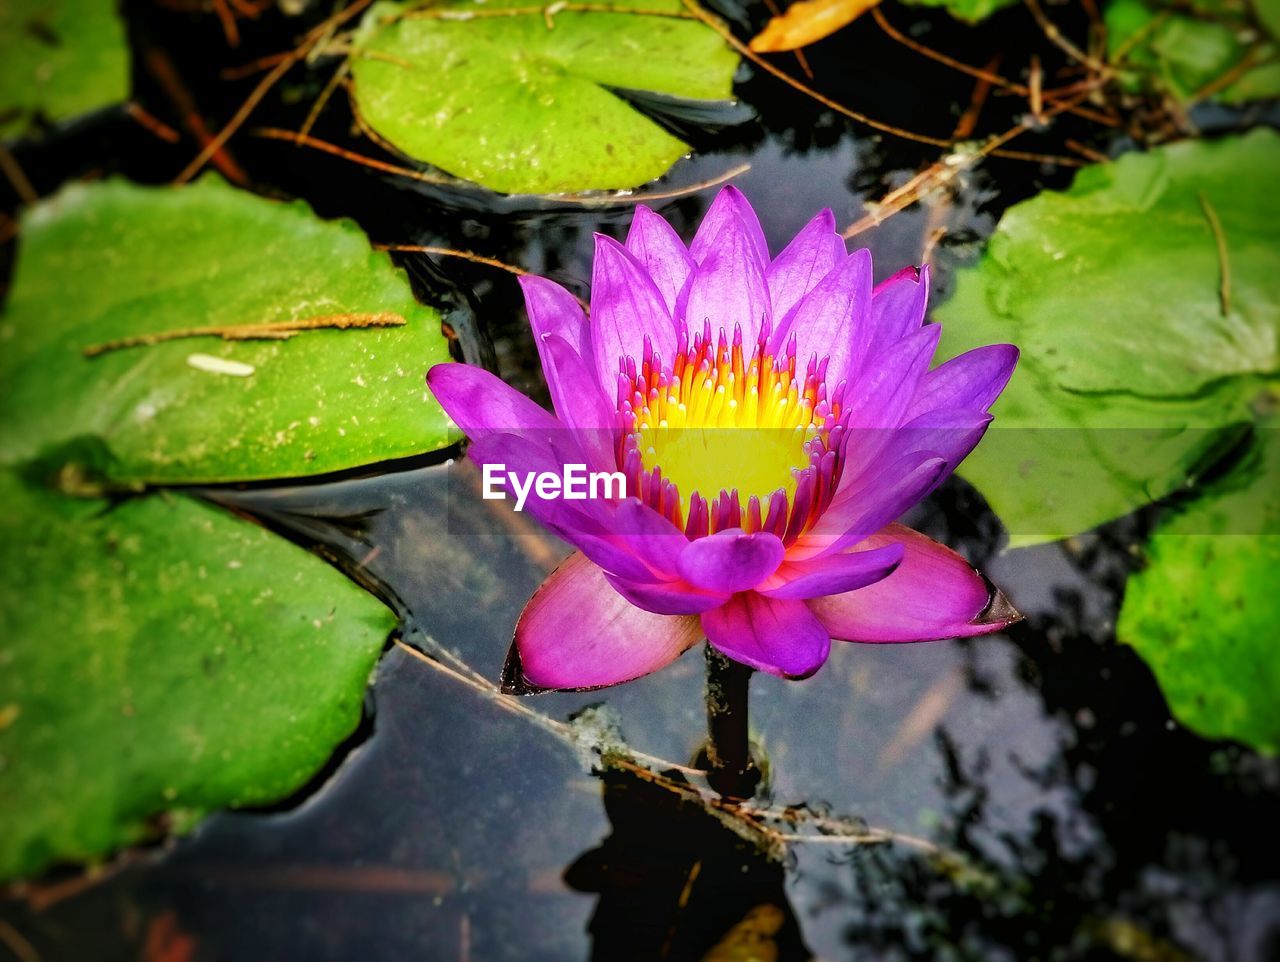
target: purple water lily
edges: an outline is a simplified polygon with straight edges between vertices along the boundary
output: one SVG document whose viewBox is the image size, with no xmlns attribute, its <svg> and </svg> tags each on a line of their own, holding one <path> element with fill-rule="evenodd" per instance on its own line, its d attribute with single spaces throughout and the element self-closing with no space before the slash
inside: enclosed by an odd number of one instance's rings
<svg viewBox="0 0 1280 962">
<path fill-rule="evenodd" d="M 976 349 L 929 370 L 941 329 L 924 323 L 929 271 L 906 268 L 873 288 L 869 251 L 847 252 L 829 210 L 820 213 L 772 260 L 757 218 L 742 193 L 731 187 L 720 192 L 688 248 L 661 217 L 639 206 L 624 245 L 597 235 L 589 320 L 572 294 L 544 277 L 521 278 L 528 312 L 555 411 L 551 414 L 483 369 L 459 364 L 436 365 L 427 376 L 434 395 L 468 436 L 473 461 L 531 474 L 579 464 L 594 472 L 621 472 L 627 496 L 572 501 L 530 493 L 526 509 L 577 550 L 529 600 L 514 637 L 526 681 L 540 688 L 583 688 L 621 683 L 664 667 L 702 638 L 733 660 L 783 677 L 806 678 L 825 662 L 833 639 L 860 642 L 907 642 L 983 634 L 1000 629 L 1020 616 L 959 554 L 894 521 L 938 486 L 977 444 L 993 417 L 987 412 L 1012 374 L 1018 351 L 1008 344 Z"/>
</svg>

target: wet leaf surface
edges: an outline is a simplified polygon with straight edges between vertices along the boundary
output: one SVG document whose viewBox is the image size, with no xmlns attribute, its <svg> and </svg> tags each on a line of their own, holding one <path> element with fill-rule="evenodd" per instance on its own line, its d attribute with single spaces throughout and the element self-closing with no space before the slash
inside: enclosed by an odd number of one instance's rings
<svg viewBox="0 0 1280 962">
<path fill-rule="evenodd" d="M 181 189 L 146 188 L 119 181 L 69 187 L 26 216 L 12 289 L 0 323 L 0 377 L 7 387 L 0 400 L 5 463 L 48 457 L 54 469 L 72 463 L 80 474 L 109 487 L 260 479 L 317 474 L 437 449 L 454 438 L 446 416 L 423 387 L 426 369 L 449 356 L 438 312 L 415 301 L 405 277 L 349 222 L 318 220 L 303 203 L 281 204 L 235 189 L 212 177 Z M 227 340 L 210 329 L 234 335 L 256 330 L 271 338 Z M 117 345 L 93 356 L 84 352 Z"/>
<path fill-rule="evenodd" d="M 1250 403 L 1277 366 L 1277 333 L 1280 329 L 1280 276 L 1275 269 L 1273 232 L 1280 205 L 1268 184 L 1280 163 L 1280 137 L 1266 130 L 1210 143 L 1182 143 L 1084 170 L 1069 191 L 1044 193 L 1007 211 L 980 264 L 960 275 L 955 296 L 933 315 L 943 323 L 943 356 L 991 341 L 1009 340 L 1023 349 L 1019 371 L 994 409 L 997 426 L 960 471 L 984 493 L 1018 543 L 1035 543 L 1087 530 L 1170 493 L 1220 456 L 1227 427 L 1252 422 Z"/>
<path fill-rule="evenodd" d="M 652 92 L 696 100 L 727 99 L 737 58 L 711 29 L 691 18 L 679 0 L 624 0 L 611 6 L 624 12 L 545 11 L 517 0 L 479 4 L 466 0 L 415 12 L 403 5 L 380 3 L 364 19 L 361 49 L 351 60 L 358 108 L 373 128 L 402 152 L 464 178 L 505 193 L 549 193 L 634 187 L 661 175 L 690 148 L 611 91 L 611 87 Z"/>
<path fill-rule="evenodd" d="M 7 0 L 0 8 L 0 136 L 7 137 L 27 132 L 36 116 L 57 122 L 125 100 L 129 94 L 129 56 L 123 23 L 112 5 L 91 0 Z"/>
<path fill-rule="evenodd" d="M 327 565 L 272 533 L 184 495 L 143 497 L 118 504 L 68 498 L 37 490 L 7 471 L 0 473 L 0 496 L 5 506 L 0 552 L 6 576 L 0 591 L 0 612 L 5 628 L 0 655 L 0 879 L 30 874 L 59 861 L 97 861 L 117 848 L 189 828 L 210 809 L 271 803 L 304 786 L 358 724 L 366 682 L 395 619 L 390 611 Z"/>
<path fill-rule="evenodd" d="M 1129 580 L 1117 630 L 1118 638 L 1133 645 L 1153 669 L 1176 717 L 1205 737 L 1238 739 L 1264 751 L 1280 752 L 1280 662 L 1275 653 L 1275 626 L 1280 620 L 1280 598 L 1275 590 L 1276 571 L 1280 570 L 1280 497 L 1274 482 L 1280 475 L 1280 439 L 1274 424 L 1259 430 L 1252 450 L 1235 470 L 1157 528 L 1146 550 L 1148 566 Z"/>
</svg>

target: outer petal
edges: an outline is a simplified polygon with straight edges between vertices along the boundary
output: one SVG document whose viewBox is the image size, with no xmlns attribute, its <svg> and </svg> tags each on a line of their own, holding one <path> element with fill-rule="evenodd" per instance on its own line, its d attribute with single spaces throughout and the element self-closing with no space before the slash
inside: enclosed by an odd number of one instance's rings
<svg viewBox="0 0 1280 962">
<path fill-rule="evenodd" d="M 665 301 L 644 269 L 631 253 L 611 238 L 597 234 L 593 270 L 591 305 L 591 339 L 596 371 L 600 385 L 615 385 L 620 358 L 630 356 L 641 362 L 646 337 L 666 364 L 674 358 L 677 340 L 675 328 Z"/>
<path fill-rule="evenodd" d="M 753 588 L 775 571 L 783 560 L 785 549 L 782 542 L 776 535 L 766 532 L 747 533 L 740 529 L 729 529 L 690 542 L 681 553 L 677 566 L 680 575 L 693 586 L 713 592 L 737 592 Z"/>
<path fill-rule="evenodd" d="M 927 265 L 919 269 L 912 267 L 905 268 L 876 286 L 872 295 L 870 348 L 866 357 L 873 358 L 894 343 L 918 330 L 924 322 L 929 292 L 930 273 Z"/>
<path fill-rule="evenodd" d="M 752 346 L 758 337 L 764 321 L 772 315 L 763 273 L 764 267 L 750 249 L 750 237 L 732 222 L 724 228 L 690 277 L 687 290 L 682 295 L 684 324 L 691 331 L 700 331 L 708 321 L 714 336 L 721 328 L 732 337 L 736 325 L 741 327 L 744 345 Z"/>
<path fill-rule="evenodd" d="M 578 553 L 562 564 L 528 601 L 517 624 L 515 638 L 525 679 L 541 688 L 584 688 L 611 685 L 637 678 L 666 666 L 701 638 L 698 618 L 655 615 L 631 605 L 610 587 L 602 571 Z"/>
<path fill-rule="evenodd" d="M 830 209 L 825 209 L 817 214 L 794 238 L 769 266 L 766 275 L 772 309 L 776 318 L 782 318 L 832 270 L 845 258 L 844 242 L 836 231 L 835 219 Z"/>
<path fill-rule="evenodd" d="M 915 397 L 920 383 L 934 354 L 941 331 L 938 325 L 930 326 L 896 342 L 868 363 L 861 378 L 851 384 L 846 396 L 850 411 L 848 423 L 852 429 L 877 428 L 894 428 L 900 425 Z"/>
<path fill-rule="evenodd" d="M 731 228 L 735 234 L 741 235 L 763 271 L 769 262 L 768 248 L 759 220 L 752 207 L 738 188 L 731 185 L 722 189 L 706 213 L 690 246 L 690 252 L 695 262 L 701 264 L 712 250 L 720 244 L 719 236 L 726 227 Z"/>
<path fill-rule="evenodd" d="M 674 316 L 676 300 L 695 264 L 693 258 L 676 233 L 666 221 L 644 205 L 637 205 L 625 245 L 649 274 L 666 304 L 669 313 Z"/>
<path fill-rule="evenodd" d="M 556 335 L 568 342 L 575 352 L 581 355 L 589 351 L 589 332 L 587 319 L 580 304 L 572 294 L 560 285 L 546 278 L 533 275 L 525 275 L 517 278 L 524 295 L 526 307 L 535 341 L 540 351 L 543 338 L 548 335 Z"/>
<path fill-rule="evenodd" d="M 768 599 L 754 592 L 746 592 L 733 596 L 725 605 L 703 614 L 700 619 L 708 641 L 727 656 L 757 669 L 788 678 L 803 678 L 813 674 L 825 662 L 830 650 L 830 637 L 827 630 L 802 601 Z"/>
<path fill-rule="evenodd" d="M 530 432 L 550 437 L 559 434 L 566 434 L 565 427 L 547 411 L 488 371 L 478 367 L 456 363 L 443 363 L 432 366 L 426 377 L 428 386 L 443 408 L 473 442 L 491 433 Z"/>
<path fill-rule="evenodd" d="M 764 596 L 777 599 L 806 599 L 852 591 L 882 580 L 893 572 L 902 560 L 904 548 L 896 543 L 870 549 L 832 555 L 794 564 L 784 563 L 774 575 L 756 590 Z"/>
<path fill-rule="evenodd" d="M 866 541 L 869 547 L 897 541 L 905 547 L 904 561 L 891 576 L 861 590 L 809 601 L 812 610 L 836 639 L 866 642 L 906 642 L 978 635 L 997 631 L 1022 618 L 1009 601 L 957 553 L 902 525 L 892 524 Z"/>
<path fill-rule="evenodd" d="M 1012 345 L 996 344 L 974 349 L 951 359 L 925 375 L 909 412 L 909 416 L 916 416 L 937 408 L 966 408 L 984 411 L 989 409 L 1009 381 L 1019 357 L 1019 350 Z"/>
<path fill-rule="evenodd" d="M 871 296 L 872 265 L 869 252 L 864 249 L 849 255 L 800 301 L 788 316 L 779 321 L 771 341 L 775 353 L 791 334 L 796 338 L 799 357 L 806 358 L 812 353 L 829 356 L 826 379 L 828 385 L 836 385 L 855 373 L 862 357 L 867 352 L 870 332 L 868 318 Z"/>
</svg>

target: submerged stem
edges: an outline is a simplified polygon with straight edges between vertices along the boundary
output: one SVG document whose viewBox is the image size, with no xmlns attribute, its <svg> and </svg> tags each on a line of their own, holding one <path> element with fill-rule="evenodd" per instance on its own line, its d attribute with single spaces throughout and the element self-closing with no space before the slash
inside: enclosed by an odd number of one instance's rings
<svg viewBox="0 0 1280 962">
<path fill-rule="evenodd" d="M 707 672 L 705 692 L 709 738 L 705 751 L 708 783 L 722 795 L 742 799 L 751 797 L 760 781 L 762 773 L 750 753 L 748 722 L 748 686 L 753 669 L 725 656 L 708 643 L 705 647 Z"/>
</svg>

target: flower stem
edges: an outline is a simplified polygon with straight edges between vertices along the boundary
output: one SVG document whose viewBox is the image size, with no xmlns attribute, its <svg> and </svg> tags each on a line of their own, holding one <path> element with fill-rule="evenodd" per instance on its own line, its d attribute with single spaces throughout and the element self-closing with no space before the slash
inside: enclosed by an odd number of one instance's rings
<svg viewBox="0 0 1280 962">
<path fill-rule="evenodd" d="M 723 796 L 745 799 L 751 797 L 761 779 L 761 772 L 750 752 L 748 724 L 748 686 L 753 669 L 725 656 L 708 643 L 705 647 L 707 673 L 705 692 L 709 737 L 705 755 L 708 783 Z"/>
</svg>

